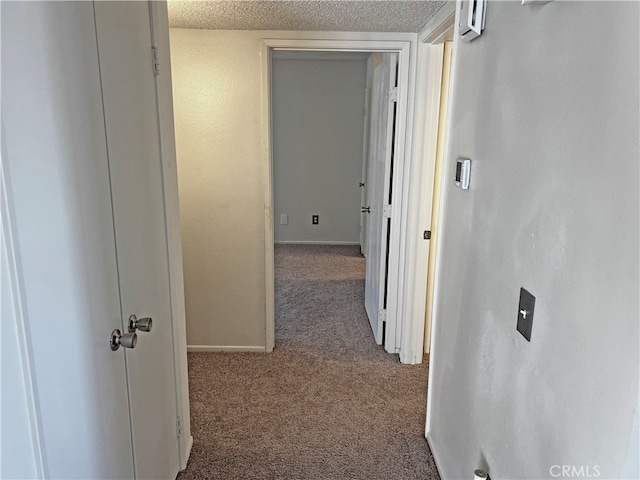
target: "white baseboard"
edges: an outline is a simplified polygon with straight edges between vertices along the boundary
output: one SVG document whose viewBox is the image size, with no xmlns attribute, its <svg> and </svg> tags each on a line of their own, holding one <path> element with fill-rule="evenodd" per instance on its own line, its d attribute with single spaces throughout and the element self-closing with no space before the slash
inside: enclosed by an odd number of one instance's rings
<svg viewBox="0 0 640 480">
<path fill-rule="evenodd" d="M 428 435 L 426 435 L 426 439 L 428 444 L 436 466 L 436 468 L 441 479 L 446 480 L 446 476 L 442 467 L 442 465 L 439 461 L 438 456 L 434 448 L 433 443 Z"/>
<path fill-rule="evenodd" d="M 187 345 L 187 352 L 266 352 L 265 346 L 230 346 L 208 345 Z"/>
<path fill-rule="evenodd" d="M 286 244 L 317 245 L 346 245 L 350 246 L 355 245 L 360 245 L 360 242 L 342 241 L 275 241 L 274 244 Z"/>
</svg>

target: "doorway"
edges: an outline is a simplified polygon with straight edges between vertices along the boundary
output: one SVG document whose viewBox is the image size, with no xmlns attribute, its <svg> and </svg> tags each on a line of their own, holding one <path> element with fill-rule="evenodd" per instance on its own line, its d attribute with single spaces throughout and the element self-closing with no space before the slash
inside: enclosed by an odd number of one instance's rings
<svg viewBox="0 0 640 480">
<path fill-rule="evenodd" d="M 328 52 L 277 50 L 272 53 L 271 84 L 272 128 L 276 256 L 284 263 L 283 252 L 312 254 L 317 249 L 285 248 L 286 244 L 359 246 L 348 250 L 348 257 L 359 249 L 366 258 L 364 304 L 375 342 L 379 345 L 384 344 L 387 323 L 385 319 L 388 296 L 391 222 L 392 184 L 396 148 L 397 114 L 397 53 Z"/>
<path fill-rule="evenodd" d="M 400 225 L 403 197 L 403 177 L 405 162 L 405 150 L 408 114 L 410 47 L 410 42 L 380 42 L 313 40 L 267 40 L 262 40 L 263 78 L 263 117 L 264 135 L 267 141 L 265 151 L 265 162 L 269 166 L 266 180 L 266 209 L 265 222 L 266 240 L 265 244 L 266 300 L 266 351 L 272 351 L 275 345 L 275 309 L 274 246 L 275 240 L 274 229 L 274 182 L 272 105 L 272 55 L 278 51 L 290 51 L 311 50 L 327 52 L 379 52 L 397 55 L 397 66 L 394 72 L 397 76 L 396 110 L 397 118 L 393 125 L 389 143 L 393 145 L 393 175 L 388 175 L 391 180 L 384 191 L 388 196 L 389 202 L 379 208 L 378 213 L 388 220 L 386 230 L 381 230 L 389 251 L 380 250 L 382 268 L 378 272 L 384 280 L 384 296 L 378 297 L 379 307 L 376 312 L 384 318 L 384 335 L 376 335 L 378 328 L 376 319 L 374 334 L 378 343 L 382 343 L 388 353 L 399 353 L 400 327 L 397 321 L 399 302 L 398 281 L 400 277 L 400 244 L 401 230 Z M 391 160 L 387 160 L 387 169 Z M 380 288 L 381 284 L 375 286 Z"/>
<path fill-rule="evenodd" d="M 272 54 L 272 97 L 274 192 L 274 235 L 276 244 L 358 245 L 360 235 L 362 164 L 363 150 L 365 95 L 368 53 L 350 52 L 276 51 Z"/>
</svg>

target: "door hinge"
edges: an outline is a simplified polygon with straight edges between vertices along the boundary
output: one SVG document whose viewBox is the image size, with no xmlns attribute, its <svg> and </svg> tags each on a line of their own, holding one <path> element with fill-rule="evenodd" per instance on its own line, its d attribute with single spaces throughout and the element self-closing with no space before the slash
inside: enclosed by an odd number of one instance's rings
<svg viewBox="0 0 640 480">
<path fill-rule="evenodd" d="M 389 101 L 393 103 L 397 102 L 398 96 L 398 87 L 396 86 L 392 87 L 390 87 L 389 96 Z"/>
<path fill-rule="evenodd" d="M 429 230 L 425 230 L 423 236 L 424 240 L 430 240 L 431 238 L 431 231 Z"/>
<path fill-rule="evenodd" d="M 384 205 L 383 208 L 383 218 L 391 218 L 392 210 L 392 206 L 390 205 Z"/>
<path fill-rule="evenodd" d="M 153 74 L 157 76 L 160 72 L 159 57 L 159 52 L 157 47 L 152 47 L 152 62 Z"/>
<path fill-rule="evenodd" d="M 387 318 L 387 310 L 385 309 L 380 309 L 378 313 L 378 321 L 381 322 L 386 322 Z"/>
<path fill-rule="evenodd" d="M 176 422 L 176 427 L 177 437 L 182 437 L 183 435 L 183 426 L 181 417 L 177 417 Z"/>
</svg>

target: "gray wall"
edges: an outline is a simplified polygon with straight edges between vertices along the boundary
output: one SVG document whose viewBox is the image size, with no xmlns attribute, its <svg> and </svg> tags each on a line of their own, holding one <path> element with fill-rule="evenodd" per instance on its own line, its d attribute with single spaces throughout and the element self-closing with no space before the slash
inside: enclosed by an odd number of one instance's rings
<svg viewBox="0 0 640 480">
<path fill-rule="evenodd" d="M 343 59 L 322 59 L 323 54 L 307 54 L 310 59 L 273 59 L 272 67 L 274 202 L 275 242 L 359 243 L 361 190 L 358 185 L 362 174 L 364 117 L 366 78 L 366 58 L 355 59 L 343 53 Z M 288 225 L 280 225 L 280 214 L 288 214 Z M 312 214 L 319 214 L 319 225 L 311 225 Z"/>
<path fill-rule="evenodd" d="M 630 447 L 638 409 L 639 279 L 639 6 L 637 2 L 558 2 L 522 7 L 519 2 L 490 2 L 484 35 L 467 45 L 457 42 L 449 151 L 444 172 L 444 216 L 442 227 L 436 327 L 431 371 L 433 392 L 429 437 L 445 478 L 472 478 L 473 469 L 487 466 L 492 478 L 553 478 L 552 465 L 581 466 L 607 479 L 638 475 L 638 453 Z M 516 331 L 519 287 L 525 287 L 537 297 L 531 344 Z M 454 158 L 465 155 L 473 160 L 470 191 L 453 187 Z"/>
</svg>

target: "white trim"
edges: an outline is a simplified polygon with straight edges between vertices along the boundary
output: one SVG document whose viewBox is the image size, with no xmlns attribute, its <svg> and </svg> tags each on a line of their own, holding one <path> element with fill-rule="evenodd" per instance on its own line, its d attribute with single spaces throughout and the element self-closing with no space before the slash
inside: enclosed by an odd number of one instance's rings
<svg viewBox="0 0 640 480">
<path fill-rule="evenodd" d="M 322 61 L 326 60 L 333 61 L 342 61 L 365 60 L 369 57 L 369 52 L 313 52 L 306 50 L 275 50 L 272 54 L 272 60 L 307 60 Z"/>
<path fill-rule="evenodd" d="M 400 267 L 405 258 L 404 232 L 407 228 L 407 218 L 406 213 L 409 194 L 406 190 L 408 183 L 408 172 L 411 146 L 414 103 L 416 50 L 417 34 L 381 33 L 317 32 L 266 32 L 259 49 L 262 62 L 261 74 L 262 96 L 262 142 L 263 174 L 265 189 L 265 264 L 266 352 L 272 351 L 274 344 L 275 321 L 274 310 L 274 283 L 273 198 L 273 165 L 271 139 L 271 84 L 271 53 L 272 49 L 326 51 L 397 52 L 399 56 L 399 91 L 398 106 L 397 153 L 394 169 L 392 215 L 401 222 L 392 222 L 391 251 L 398 253 L 390 256 L 387 304 L 388 318 L 387 324 L 393 326 L 402 321 L 403 280 Z M 397 328 L 387 335 L 386 350 L 391 353 L 398 353 Z M 407 330 L 399 325 L 400 332 Z M 272 34 L 275 38 L 267 38 Z"/>
<path fill-rule="evenodd" d="M 178 440 L 179 471 L 186 469 L 193 439 L 191 434 L 187 363 L 186 324 L 181 233 L 174 123 L 168 17 L 166 1 L 149 1 L 149 7 L 152 30 L 152 46 L 158 48 L 160 70 L 159 75 L 154 76 L 156 89 L 164 202 L 165 225 L 167 241 L 167 261 L 170 279 L 170 297 L 173 343 L 173 358 L 176 389 L 176 416 L 182 418 L 183 434 Z"/>
<path fill-rule="evenodd" d="M 409 320 L 404 313 L 404 278 L 402 266 L 406 266 L 407 260 L 405 244 L 407 231 L 409 227 L 407 214 L 410 196 L 409 188 L 412 148 L 413 119 L 415 107 L 415 85 L 417 53 L 416 43 L 410 48 L 404 48 L 399 52 L 398 87 L 398 113 L 396 137 L 396 152 L 394 161 L 392 203 L 392 218 L 389 251 L 389 256 L 387 302 L 387 328 L 385 342 L 385 350 L 390 353 L 400 353 L 404 337 L 409 330 L 406 325 Z M 400 223 L 394 222 L 393 218 L 400 219 Z M 395 331 L 389 329 L 390 325 L 395 327 Z"/>
<path fill-rule="evenodd" d="M 190 352 L 252 352 L 265 353 L 266 351 L 265 346 L 233 346 L 211 345 L 187 345 L 187 351 Z"/>
<path fill-rule="evenodd" d="M 440 280 L 443 272 L 442 251 L 442 247 L 443 241 L 438 241 L 436 247 L 436 264 L 435 268 L 433 298 L 430 350 L 429 359 L 429 371 L 431 372 L 438 360 L 437 351 L 437 327 L 439 320 L 440 301 L 439 298 Z M 457 74 L 456 61 L 458 49 L 458 29 L 457 22 L 454 21 L 454 40 L 452 57 L 451 62 L 449 96 L 449 109 L 452 108 L 454 94 Z M 430 372 L 428 379 L 426 422 L 425 430 L 427 438 L 430 430 L 432 408 L 431 408 L 434 392 L 433 376 Z M 443 239 L 444 227 L 443 219 L 447 209 L 446 197 L 441 194 L 440 212 L 439 213 L 438 224 L 440 228 L 439 235 Z M 445 147 L 443 161 L 447 161 L 450 149 L 449 144 L 449 139 L 451 131 L 451 115 L 447 115 L 445 142 Z M 443 183 L 441 192 L 444 193 L 447 186 Z"/>
<path fill-rule="evenodd" d="M 443 463 L 439 461 L 439 458 L 436 450 L 434 447 L 433 442 L 430 437 L 426 436 L 425 438 L 427 442 L 434 460 L 435 465 L 439 475 L 441 479 L 446 480 L 446 478 L 448 478 L 444 473 L 444 471 L 442 467 Z"/>
<path fill-rule="evenodd" d="M 33 364 L 28 321 L 26 317 L 26 308 L 23 301 L 23 293 L 24 287 L 22 282 L 21 269 L 18 263 L 19 250 L 13 230 L 13 225 L 15 221 L 12 207 L 9 180 L 5 175 L 4 163 L 7 159 L 4 138 L 4 127 L 1 131 L 0 184 L 0 217 L 3 241 L 7 257 L 7 266 L 9 281 L 9 288 L 12 299 L 18 338 L 18 349 L 20 353 L 20 364 L 22 368 L 23 387 L 26 400 L 26 407 L 32 444 L 32 455 L 37 478 L 47 478 L 49 474 L 47 465 L 45 445 L 42 435 L 41 417 Z M 0 262 L 2 255 L 0 250 Z"/>
<path fill-rule="evenodd" d="M 416 129 L 425 135 L 417 135 L 414 147 L 413 170 L 408 188 L 411 193 L 407 224 L 409 228 L 406 242 L 407 258 L 412 261 L 405 263 L 404 281 L 408 287 L 405 291 L 404 301 L 407 331 L 401 346 L 401 363 L 418 364 L 422 362 L 424 347 L 425 313 L 427 285 L 427 269 L 429 254 L 429 241 L 424 240 L 422 231 L 431 229 L 432 190 L 436 156 L 442 70 L 444 49 L 442 45 L 428 45 L 420 44 L 419 49 L 419 69 L 418 80 L 419 84 L 416 100 L 417 104 L 425 106 L 416 115 Z"/>
<path fill-rule="evenodd" d="M 360 242 L 348 241 L 276 241 L 275 244 L 292 245 L 297 245 L 295 244 L 304 245 L 340 245 L 351 246 L 360 245 Z"/>
<path fill-rule="evenodd" d="M 268 47 L 277 50 L 330 51 L 359 52 L 400 52 L 417 38 L 415 34 L 408 34 L 409 38 L 399 39 L 395 38 L 379 39 L 379 40 L 359 38 L 362 36 L 354 33 L 345 33 L 341 39 L 332 38 L 331 32 L 309 32 L 314 36 L 318 37 L 313 39 L 308 38 L 304 39 L 300 38 L 262 38 Z M 386 34 L 378 34 L 379 37 L 390 36 Z"/>
<path fill-rule="evenodd" d="M 423 107 L 417 110 L 413 129 L 416 133 L 411 160 L 411 170 L 405 190 L 408 195 L 405 228 L 403 232 L 406 236 L 403 240 L 405 273 L 402 279 L 404 328 L 400 350 L 400 359 L 402 363 L 415 364 L 422 362 L 424 347 L 425 315 L 429 250 L 429 242 L 423 239 L 423 232 L 431 228 L 432 191 L 434 180 L 442 74 L 444 46 L 437 43 L 447 35 L 455 25 L 456 2 L 446 3 L 425 26 L 419 35 L 415 104 Z"/>
<path fill-rule="evenodd" d="M 263 158 L 262 162 L 264 183 L 265 242 L 265 319 L 266 323 L 265 332 L 265 352 L 272 352 L 275 346 L 275 276 L 274 253 L 274 236 L 273 213 L 274 198 L 273 187 L 273 168 L 271 139 L 272 135 L 271 116 L 271 50 L 267 42 L 262 41 L 260 47 L 261 64 L 262 106 L 262 143 L 261 147 Z"/>
</svg>

